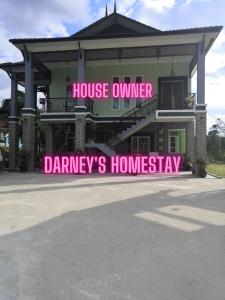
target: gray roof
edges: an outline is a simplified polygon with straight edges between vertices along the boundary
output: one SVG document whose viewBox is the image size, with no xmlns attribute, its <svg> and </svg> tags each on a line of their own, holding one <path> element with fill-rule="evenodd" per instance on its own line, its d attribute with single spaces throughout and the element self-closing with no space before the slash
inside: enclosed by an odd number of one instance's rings
<svg viewBox="0 0 225 300">
<path fill-rule="evenodd" d="M 128 37 L 156 36 L 174 35 L 195 33 L 218 32 L 218 33 L 222 30 L 223 26 L 215 26 L 195 28 L 180 29 L 172 30 L 162 31 L 153 27 L 149 26 L 135 20 L 114 12 L 114 13 L 100 19 L 88 26 L 72 35 L 68 37 L 42 38 L 22 38 L 10 39 L 10 42 L 14 44 L 29 43 L 51 42 L 90 39 L 88 40 L 95 39 L 119 38 Z"/>
</svg>

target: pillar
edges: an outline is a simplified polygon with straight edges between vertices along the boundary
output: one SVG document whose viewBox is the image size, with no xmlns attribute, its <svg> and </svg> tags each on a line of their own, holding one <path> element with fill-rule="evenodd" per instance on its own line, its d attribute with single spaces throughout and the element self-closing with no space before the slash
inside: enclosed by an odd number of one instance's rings
<svg viewBox="0 0 225 300">
<path fill-rule="evenodd" d="M 76 114 L 75 127 L 75 148 L 76 152 L 78 150 L 84 151 L 85 147 L 85 138 L 86 124 L 85 118 L 86 120 L 86 115 L 84 114 Z"/>
<path fill-rule="evenodd" d="M 196 111 L 196 158 L 201 158 L 206 159 L 207 157 L 207 139 L 206 132 L 207 128 L 206 123 L 207 119 L 206 114 L 206 109 L 204 112 L 202 109 L 198 111 Z"/>
<path fill-rule="evenodd" d="M 78 106 L 76 106 L 75 111 L 75 151 L 79 150 L 84 151 L 86 126 L 86 121 L 85 123 L 87 109 L 85 103 L 85 99 L 78 99 L 77 104 L 78 102 Z M 85 50 L 83 49 L 79 49 L 78 53 L 77 70 L 77 78 L 78 82 L 84 82 L 85 80 Z"/>
<path fill-rule="evenodd" d="M 187 122 L 187 158 L 191 160 L 193 162 L 195 158 L 195 126 L 194 121 L 191 121 Z"/>
<path fill-rule="evenodd" d="M 79 49 L 78 53 L 77 70 L 77 81 L 80 82 L 84 82 L 85 80 L 85 50 L 83 49 Z M 77 102 L 79 107 L 85 107 L 85 99 L 78 99 L 78 101 Z"/>
<path fill-rule="evenodd" d="M 24 107 L 22 111 L 23 127 L 23 149 L 28 152 L 29 156 L 28 167 L 29 172 L 34 170 L 35 148 L 35 129 L 36 115 L 36 111 L 34 101 L 34 91 L 33 76 L 33 72 L 32 53 L 26 51 L 25 60 L 25 103 Z"/>
<path fill-rule="evenodd" d="M 17 160 L 18 140 L 18 116 L 17 118 L 18 113 L 18 109 L 17 88 L 17 79 L 15 74 L 12 74 L 11 81 L 11 97 L 10 106 L 9 127 L 9 169 L 11 170 L 15 170 L 16 168 Z"/>
<path fill-rule="evenodd" d="M 49 123 L 47 124 L 46 135 L 46 154 L 53 154 L 53 128 L 54 130 L 53 126 L 55 125 Z"/>
<path fill-rule="evenodd" d="M 207 155 L 207 149 L 206 122 L 207 120 L 206 115 L 205 94 L 205 48 L 204 41 L 198 44 L 197 66 L 197 94 L 196 115 L 196 137 L 195 141 L 196 147 L 196 154 L 195 152 L 196 158 L 200 158 L 206 159 Z"/>
<path fill-rule="evenodd" d="M 205 49 L 204 42 L 200 42 L 202 43 L 198 43 L 198 47 L 197 62 L 197 104 L 205 104 Z"/>
</svg>

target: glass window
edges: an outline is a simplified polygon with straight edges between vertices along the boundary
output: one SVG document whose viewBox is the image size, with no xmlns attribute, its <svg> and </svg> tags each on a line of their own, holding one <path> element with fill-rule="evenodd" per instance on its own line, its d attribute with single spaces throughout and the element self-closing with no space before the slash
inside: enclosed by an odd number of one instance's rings
<svg viewBox="0 0 225 300">
<path fill-rule="evenodd" d="M 135 82 L 136 80 L 136 83 L 141 83 L 142 81 L 142 76 L 136 76 L 135 80 L 136 78 Z M 142 102 L 143 101 L 139 98 L 136 98 L 136 107 L 140 105 Z"/>
<path fill-rule="evenodd" d="M 172 129 L 170 130 L 169 131 L 169 152 L 172 153 L 186 153 L 186 130 L 184 129 L 176 130 L 178 129 Z"/>
<path fill-rule="evenodd" d="M 124 109 L 129 110 L 131 106 L 131 103 L 130 98 L 124 98 Z M 124 83 L 130 83 L 131 81 L 131 77 L 129 76 L 125 76 L 124 79 Z"/>
<path fill-rule="evenodd" d="M 119 98 L 113 98 L 112 108 L 115 110 L 119 110 L 120 108 L 120 102 Z M 119 83 L 119 77 L 113 77 L 113 83 Z"/>
</svg>

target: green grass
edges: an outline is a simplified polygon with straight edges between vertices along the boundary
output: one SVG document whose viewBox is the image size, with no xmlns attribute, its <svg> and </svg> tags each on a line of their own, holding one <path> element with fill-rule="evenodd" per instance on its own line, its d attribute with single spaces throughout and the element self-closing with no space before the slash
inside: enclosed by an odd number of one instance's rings
<svg viewBox="0 0 225 300">
<path fill-rule="evenodd" d="M 207 167 L 208 173 L 214 174 L 222 177 L 225 178 L 225 164 L 223 163 L 210 163 Z"/>
</svg>

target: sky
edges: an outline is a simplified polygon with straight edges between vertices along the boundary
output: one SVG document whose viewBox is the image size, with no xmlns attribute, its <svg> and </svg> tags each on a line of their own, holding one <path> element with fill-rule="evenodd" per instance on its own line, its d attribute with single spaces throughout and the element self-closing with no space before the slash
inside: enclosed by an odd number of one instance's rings
<svg viewBox="0 0 225 300">
<path fill-rule="evenodd" d="M 21 53 L 8 41 L 10 38 L 53 37 L 70 35 L 81 29 L 100 18 L 104 16 L 106 3 L 108 8 L 108 13 L 113 13 L 114 0 L 40 0 L 0 0 L 0 63 L 12 61 L 11 62 L 23 60 Z M 225 0 L 117 0 L 117 12 L 159 29 L 164 30 L 199 27 L 221 25 L 225 25 Z M 206 57 L 206 99 L 208 114 L 208 130 L 218 117 L 225 120 L 225 95 L 224 91 L 225 85 L 225 32 L 223 29 L 210 51 Z M 0 71 L 0 101 L 6 98 L 10 98 L 10 81 L 6 72 Z M 195 92 L 196 86 L 195 76 L 193 79 L 193 92 Z"/>
</svg>

